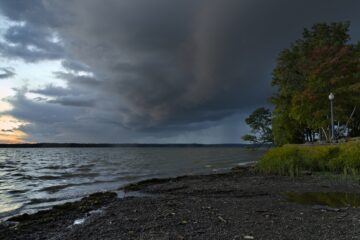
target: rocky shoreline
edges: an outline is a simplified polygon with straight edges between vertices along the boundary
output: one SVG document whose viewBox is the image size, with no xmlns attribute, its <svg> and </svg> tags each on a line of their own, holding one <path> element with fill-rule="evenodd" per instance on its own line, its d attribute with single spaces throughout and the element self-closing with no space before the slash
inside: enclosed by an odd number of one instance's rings
<svg viewBox="0 0 360 240">
<path fill-rule="evenodd" d="M 165 179 L 152 179 L 129 185 L 123 188 L 124 192 L 139 191 L 146 195 L 139 197 L 133 197 L 117 198 L 116 194 L 110 192 L 93 194 L 77 202 L 57 206 L 50 210 L 42 211 L 32 215 L 25 214 L 10 219 L 0 225 L 0 239 L 7 240 L 14 239 L 74 239 L 78 240 L 107 239 L 267 239 L 360 239 L 360 209 L 349 207 L 337 207 L 309 204 L 301 204 L 287 201 L 283 193 L 290 192 L 343 192 L 360 194 L 360 187 L 357 182 L 322 176 L 310 175 L 294 178 L 288 177 L 259 175 L 247 167 L 235 169 L 229 173 L 198 176 L 187 176 Z"/>
</svg>

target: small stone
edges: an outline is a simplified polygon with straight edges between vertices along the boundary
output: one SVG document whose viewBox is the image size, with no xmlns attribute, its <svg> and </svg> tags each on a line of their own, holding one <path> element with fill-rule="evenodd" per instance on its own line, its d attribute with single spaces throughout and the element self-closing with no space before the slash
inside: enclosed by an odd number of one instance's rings
<svg viewBox="0 0 360 240">
<path fill-rule="evenodd" d="M 84 223 L 85 221 L 85 219 L 83 218 L 81 219 L 76 219 L 73 224 L 74 225 L 80 225 Z"/>
<path fill-rule="evenodd" d="M 250 240 L 252 239 L 256 239 L 252 236 L 250 235 L 246 235 L 242 238 Z"/>
<path fill-rule="evenodd" d="M 218 216 L 218 219 L 223 222 L 226 223 L 228 222 L 223 218 L 220 216 Z"/>
<path fill-rule="evenodd" d="M 319 205 L 315 205 L 312 207 L 314 210 L 318 210 L 326 212 L 326 211 L 331 212 L 338 212 L 343 211 L 343 209 L 328 207 L 330 206 Z"/>
</svg>

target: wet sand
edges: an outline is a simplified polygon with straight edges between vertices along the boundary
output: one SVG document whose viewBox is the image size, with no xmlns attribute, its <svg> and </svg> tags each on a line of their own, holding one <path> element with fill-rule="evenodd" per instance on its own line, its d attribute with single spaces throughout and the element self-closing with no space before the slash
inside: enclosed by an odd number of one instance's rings
<svg viewBox="0 0 360 240">
<path fill-rule="evenodd" d="M 251 168 L 239 168 L 228 173 L 200 176 L 189 176 L 167 179 L 154 179 L 127 186 L 123 189 L 128 192 L 139 191 L 147 195 L 140 197 L 133 197 L 117 198 L 115 193 L 99 193 L 92 195 L 77 202 L 58 206 L 51 210 L 39 212 L 33 215 L 24 215 L 13 218 L 0 225 L 0 239 L 74 239 L 78 240 L 107 239 L 264 239 L 360 239 L 360 209 L 348 207 L 334 207 L 314 205 L 305 205 L 287 201 L 283 192 L 345 192 L 360 193 L 360 186 L 357 181 L 344 180 L 322 176 L 305 176 L 296 178 L 275 176 L 264 176 L 254 173 Z"/>
</svg>

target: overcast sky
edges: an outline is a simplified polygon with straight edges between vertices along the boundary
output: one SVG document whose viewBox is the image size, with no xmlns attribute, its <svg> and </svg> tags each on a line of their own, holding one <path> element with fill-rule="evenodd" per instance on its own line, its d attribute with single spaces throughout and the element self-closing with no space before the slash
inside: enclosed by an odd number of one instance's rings
<svg viewBox="0 0 360 240">
<path fill-rule="evenodd" d="M 0 112 L 0 142 L 68 142 L 211 143 L 240 143 L 242 135 L 248 131 L 243 119 L 254 109 L 261 106 L 270 106 L 267 101 L 273 90 L 271 86 L 271 73 L 279 52 L 301 36 L 303 29 L 319 22 L 351 21 L 351 35 L 354 42 L 360 40 L 360 0 L 304 0 L 300 1 L 278 0 L 81 0 L 0 0 Z"/>
</svg>

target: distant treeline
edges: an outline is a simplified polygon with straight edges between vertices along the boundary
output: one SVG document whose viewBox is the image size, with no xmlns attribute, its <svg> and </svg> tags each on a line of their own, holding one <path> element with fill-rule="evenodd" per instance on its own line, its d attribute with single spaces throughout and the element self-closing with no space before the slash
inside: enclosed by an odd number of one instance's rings
<svg viewBox="0 0 360 240">
<path fill-rule="evenodd" d="M 81 143 L 35 143 L 33 144 L 0 144 L 0 148 L 101 148 L 124 147 L 243 147 L 252 148 L 263 147 L 267 147 L 270 145 L 258 144 L 103 144 Z"/>
</svg>

